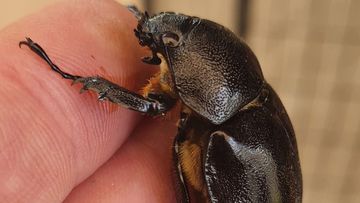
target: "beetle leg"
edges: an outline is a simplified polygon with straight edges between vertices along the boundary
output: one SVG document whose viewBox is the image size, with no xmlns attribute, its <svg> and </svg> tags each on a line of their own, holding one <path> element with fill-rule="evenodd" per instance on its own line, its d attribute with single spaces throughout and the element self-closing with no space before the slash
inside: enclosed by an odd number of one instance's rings
<svg viewBox="0 0 360 203">
<path fill-rule="evenodd" d="M 187 117 L 188 115 L 181 113 L 181 116 L 180 121 L 178 125 L 178 133 L 176 137 L 175 138 L 173 146 L 173 157 L 174 165 L 176 173 L 176 180 L 177 198 L 177 202 L 182 203 L 189 203 L 190 199 L 185 177 L 183 172 L 179 158 L 180 156 L 180 146 L 181 142 L 183 142 L 185 138 L 183 133 L 184 129 L 183 130 L 185 121 L 186 123 Z"/>
<path fill-rule="evenodd" d="M 34 42 L 30 38 L 26 38 L 26 41 L 21 41 L 18 46 L 25 45 L 29 47 L 29 48 L 47 62 L 51 69 L 60 74 L 63 78 L 73 80 L 73 84 L 78 83 L 82 83 L 83 87 L 81 88 L 80 93 L 84 92 L 86 90 L 91 90 L 99 94 L 98 99 L 101 100 L 105 100 L 106 99 L 110 101 L 124 106 L 128 108 L 133 110 L 151 115 L 161 114 L 169 110 L 175 102 L 173 102 L 164 92 L 164 96 L 160 93 L 155 94 L 144 97 L 138 94 L 134 93 L 107 80 L 103 78 L 98 76 L 90 77 L 83 77 L 74 75 L 64 72 L 55 64 L 51 60 L 41 46 Z"/>
<path fill-rule="evenodd" d="M 19 43 L 19 47 L 23 46 L 21 45 L 25 45 L 27 46 L 34 52 L 38 55 L 44 60 L 48 63 L 51 68 L 51 69 L 60 74 L 63 78 L 68 79 L 75 80 L 81 78 L 80 76 L 75 76 L 62 71 L 57 65 L 53 63 L 41 46 L 34 42 L 29 38 L 26 38 L 26 41 L 22 41 Z"/>
<path fill-rule="evenodd" d="M 146 98 L 138 94 L 134 93 L 107 80 L 103 78 L 95 76 L 96 77 L 82 77 L 74 80 L 73 84 L 78 83 L 82 83 L 83 87 L 81 88 L 80 92 L 87 90 L 91 90 L 99 94 L 98 100 L 104 100 L 106 99 L 114 103 L 120 104 L 132 110 L 133 110 L 151 115 L 155 115 L 163 113 L 170 109 L 171 105 L 167 104 L 168 99 L 164 96 L 154 95 L 150 95 Z"/>
</svg>

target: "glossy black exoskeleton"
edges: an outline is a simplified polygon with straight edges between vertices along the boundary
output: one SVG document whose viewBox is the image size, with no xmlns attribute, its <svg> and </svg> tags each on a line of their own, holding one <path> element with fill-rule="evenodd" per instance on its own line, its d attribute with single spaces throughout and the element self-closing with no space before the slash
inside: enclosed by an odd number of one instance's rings
<svg viewBox="0 0 360 203">
<path fill-rule="evenodd" d="M 41 47 L 28 38 L 19 44 L 28 46 L 48 63 L 52 69 L 64 77 L 83 84 L 83 90 L 90 89 L 99 93 L 99 99 L 106 99 L 136 111 L 152 115 L 162 114 L 170 109 L 179 99 L 182 106 L 178 131 L 174 143 L 174 162 L 177 173 L 176 179 L 178 202 L 302 202 L 302 179 L 295 135 L 289 118 L 280 100 L 274 91 L 264 80 L 257 58 L 246 44 L 227 29 L 220 25 L 205 19 L 167 12 L 152 16 L 130 7 L 139 22 L 135 34 L 139 41 L 140 45 L 149 47 L 154 55 L 142 58 L 144 62 L 157 65 L 161 63 L 160 72 L 153 79 L 158 82 L 150 82 L 144 89 L 144 95 L 139 95 L 129 91 L 101 77 L 84 77 L 72 75 L 61 71 L 50 59 Z"/>
</svg>

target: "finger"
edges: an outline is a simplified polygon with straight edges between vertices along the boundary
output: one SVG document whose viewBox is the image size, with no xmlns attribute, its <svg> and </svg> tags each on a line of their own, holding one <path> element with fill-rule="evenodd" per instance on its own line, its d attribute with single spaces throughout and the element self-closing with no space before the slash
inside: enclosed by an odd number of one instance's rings
<svg viewBox="0 0 360 203">
<path fill-rule="evenodd" d="M 67 72 L 79 75 L 94 75 L 109 76 L 112 81 L 133 90 L 138 89 L 148 76 L 144 71 L 150 69 L 145 69 L 138 59 L 145 54 L 138 49 L 136 40 L 133 36 L 132 29 L 136 24 L 135 20 L 127 10 L 111 1 L 65 1 L 49 7 L 10 26 L 0 32 L 0 67 L 1 75 L 0 102 L 1 106 L 0 113 L 0 165 L 1 171 L 0 202 L 18 201 L 22 202 L 36 199 L 40 202 L 59 202 L 79 183 L 91 174 L 110 157 L 125 140 L 139 120 L 138 114 L 108 103 L 100 103 L 96 101 L 96 96 L 88 93 L 83 95 L 78 94 L 79 87 L 69 87 L 70 82 L 62 79 L 57 75 L 38 57 L 26 48 L 18 49 L 17 42 L 27 36 L 40 43 L 57 65 L 64 68 Z"/>
<path fill-rule="evenodd" d="M 64 202 L 68 203 L 73 202 L 108 202 L 155 202 L 160 203 L 175 202 L 175 197 L 172 178 L 175 173 L 175 169 L 172 162 L 172 146 L 173 138 L 176 132 L 176 125 L 172 122 L 155 120 L 153 119 L 145 119 L 136 129 L 124 144 L 109 161 L 100 168 L 89 178 L 74 189 Z"/>
</svg>

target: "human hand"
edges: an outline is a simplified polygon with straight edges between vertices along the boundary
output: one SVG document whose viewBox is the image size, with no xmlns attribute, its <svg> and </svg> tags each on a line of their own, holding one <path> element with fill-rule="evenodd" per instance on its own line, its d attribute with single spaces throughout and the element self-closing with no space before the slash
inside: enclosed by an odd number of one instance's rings
<svg viewBox="0 0 360 203">
<path fill-rule="evenodd" d="M 140 58 L 149 54 L 139 47 L 137 40 L 133 34 L 133 30 L 136 26 L 136 20 L 127 9 L 110 0 L 96 1 L 77 0 L 60 2 L 13 24 L 0 31 L 0 96 L 0 183 L 0 202 L 174 202 L 174 195 L 171 178 L 171 144 L 177 128 L 172 122 L 144 117 L 139 114 L 118 106 L 109 102 L 98 102 L 95 94 L 90 93 L 78 94 L 81 85 L 70 87 L 71 81 L 63 79 L 49 68 L 43 60 L 25 47 L 19 50 L 18 42 L 26 37 L 30 37 L 41 45 L 57 65 L 67 72 L 83 76 L 100 75 L 130 90 L 137 91 L 146 81 L 156 69 L 141 62 Z"/>
</svg>

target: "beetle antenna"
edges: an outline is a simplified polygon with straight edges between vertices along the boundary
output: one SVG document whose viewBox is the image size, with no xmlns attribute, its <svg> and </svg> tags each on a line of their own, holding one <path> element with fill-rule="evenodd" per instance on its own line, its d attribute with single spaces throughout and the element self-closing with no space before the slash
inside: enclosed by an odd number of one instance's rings
<svg viewBox="0 0 360 203">
<path fill-rule="evenodd" d="M 137 19 L 140 20 L 145 16 L 147 15 L 145 12 L 145 14 L 138 9 L 135 5 L 128 5 L 127 7 L 130 12 L 132 12 Z"/>
</svg>

